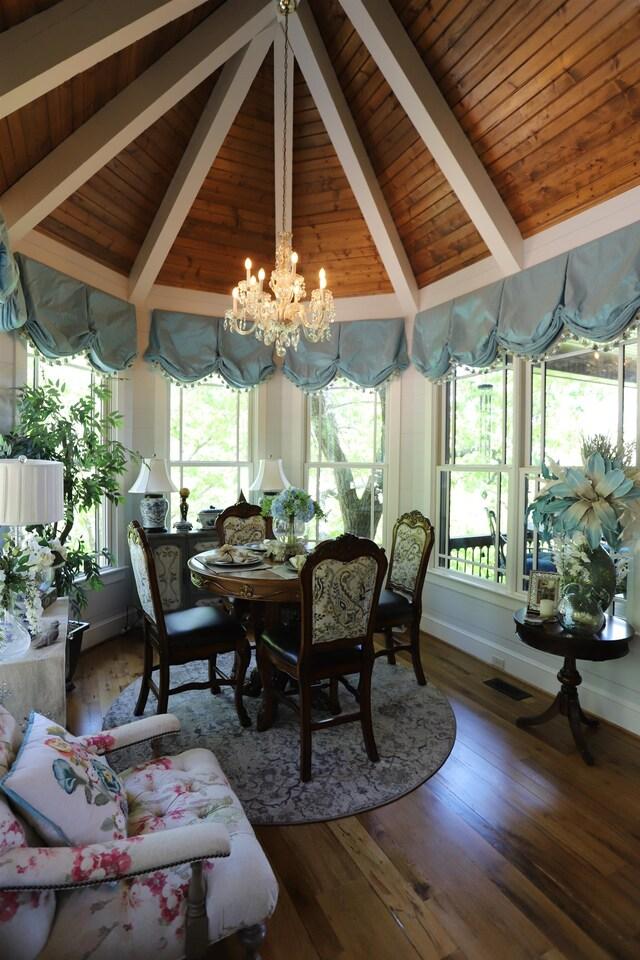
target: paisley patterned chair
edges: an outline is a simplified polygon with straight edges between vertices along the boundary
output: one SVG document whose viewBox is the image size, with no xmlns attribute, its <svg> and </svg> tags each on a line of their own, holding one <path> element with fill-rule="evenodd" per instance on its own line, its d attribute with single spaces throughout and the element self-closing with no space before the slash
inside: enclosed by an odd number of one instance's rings
<svg viewBox="0 0 640 960">
<path fill-rule="evenodd" d="M 420 655 L 419 633 L 422 608 L 422 593 L 428 564 L 434 541 L 434 529 L 430 521 L 417 510 L 401 515 L 394 526 L 391 557 L 386 586 L 381 592 L 375 622 L 375 632 L 384 633 L 386 648 L 376 652 L 375 657 L 386 656 L 389 664 L 395 665 L 395 654 L 400 651 L 410 651 L 414 670 L 418 684 L 422 685 L 426 683 Z M 409 630 L 409 643 L 402 642 L 394 636 L 393 629 L 398 625 Z"/>
<path fill-rule="evenodd" d="M 47 846 L 0 791 L 0 957 L 13 960 L 142 960 L 157 956 L 167 960 L 194 959 L 207 955 L 207 945 L 236 933 L 243 947 L 242 960 L 258 960 L 266 922 L 276 906 L 278 891 L 276 879 L 248 821 L 215 756 L 206 749 L 192 749 L 177 755 L 157 756 L 122 772 L 128 803 L 127 835 L 122 839 L 88 843 L 78 846 Z M 150 740 L 179 731 L 180 725 L 175 715 L 153 716 L 94 735 L 72 738 L 74 743 L 98 755 Z M 12 716 L 0 706 L 0 778 L 12 768 L 23 737 Z"/>
<path fill-rule="evenodd" d="M 216 530 L 220 543 L 238 546 L 273 538 L 272 519 L 262 517 L 260 507 L 243 501 L 239 502 L 227 508 L 221 513 L 216 522 Z"/>
<path fill-rule="evenodd" d="M 309 556 L 301 572 L 301 624 L 289 627 L 273 626 L 264 631 L 258 645 L 258 659 L 263 689 L 262 706 L 258 720 L 258 730 L 266 730 L 273 724 L 275 699 L 281 699 L 300 710 L 300 775 L 303 782 L 311 779 L 312 732 L 349 721 L 360 721 L 367 753 L 372 763 L 378 760 L 371 715 L 371 679 L 373 664 L 373 626 L 376 607 L 387 564 L 384 551 L 369 540 L 345 534 L 335 540 L 322 542 Z M 355 674 L 359 676 L 359 710 L 350 714 L 341 714 L 337 696 L 338 679 Z M 312 686 L 327 678 L 330 682 L 332 717 L 316 722 L 311 717 Z M 299 701 L 296 706 L 291 698 L 275 689 L 274 668 L 297 683 Z"/>
<path fill-rule="evenodd" d="M 157 698 L 157 713 L 167 713 L 169 695 L 194 689 L 210 689 L 213 694 L 219 693 L 221 684 L 234 686 L 236 711 L 242 726 L 249 726 L 251 721 L 244 706 L 242 697 L 245 677 L 251 654 L 245 631 L 238 618 L 217 606 L 200 606 L 164 614 L 162 607 L 153 554 L 144 531 L 138 522 L 129 525 L 128 538 L 132 566 L 140 603 L 143 613 L 144 649 L 144 667 L 139 697 L 134 712 L 139 717 L 144 711 L 150 689 Z M 195 681 L 170 688 L 170 666 L 205 660 L 209 663 L 209 681 Z M 216 666 L 217 654 L 235 652 L 235 667 L 233 677 L 225 676 Z M 154 683 L 153 672 L 159 670 L 159 684 Z M 160 665 L 153 667 L 156 654 Z"/>
</svg>

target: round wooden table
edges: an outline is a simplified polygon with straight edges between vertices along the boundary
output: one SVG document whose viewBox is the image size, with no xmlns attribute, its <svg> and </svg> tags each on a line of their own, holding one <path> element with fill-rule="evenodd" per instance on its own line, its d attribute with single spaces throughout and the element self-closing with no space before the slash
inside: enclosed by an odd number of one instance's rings
<svg viewBox="0 0 640 960">
<path fill-rule="evenodd" d="M 199 554 L 189 559 L 188 564 L 192 582 L 198 587 L 219 596 L 231 597 L 242 600 L 263 602 L 271 604 L 300 603 L 300 582 L 298 574 L 288 579 L 273 572 L 273 568 L 284 565 L 265 559 L 259 568 L 250 569 L 236 568 L 228 569 L 211 567 L 202 562 Z M 292 567 L 290 572 L 295 573 Z"/>
<path fill-rule="evenodd" d="M 517 719 L 516 724 L 522 728 L 543 723 L 558 714 L 567 717 L 574 740 L 585 762 L 593 766 L 594 761 L 585 741 L 581 724 L 590 727 L 597 727 L 599 720 L 585 716 L 579 703 L 578 688 L 582 680 L 576 665 L 578 659 L 601 662 L 621 658 L 629 652 L 628 642 L 633 636 L 633 628 L 626 620 L 608 615 L 600 633 L 583 636 L 567 632 L 557 620 L 536 624 L 527 623 L 525 619 L 526 609 L 522 608 L 514 614 L 517 634 L 522 641 L 533 648 L 562 657 L 564 661 L 558 675 L 561 688 L 552 704 L 541 714 Z"/>
</svg>

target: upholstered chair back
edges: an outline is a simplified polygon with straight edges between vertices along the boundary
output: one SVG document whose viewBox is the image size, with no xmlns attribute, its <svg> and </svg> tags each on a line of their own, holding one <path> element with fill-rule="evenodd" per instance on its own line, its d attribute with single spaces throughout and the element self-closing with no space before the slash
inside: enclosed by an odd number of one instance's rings
<svg viewBox="0 0 640 960">
<path fill-rule="evenodd" d="M 417 510 L 402 515 L 396 522 L 393 532 L 392 550 L 387 583 L 387 588 L 408 595 L 416 602 L 421 596 L 429 560 L 434 541 L 434 529 L 430 521 Z"/>
<path fill-rule="evenodd" d="M 346 534 L 334 540 L 321 543 L 308 558 L 301 572 L 303 638 L 303 656 L 320 646 L 347 647 L 360 643 L 372 644 L 374 618 L 383 578 L 387 567 L 384 551 L 370 540 Z"/>
<path fill-rule="evenodd" d="M 235 546 L 259 542 L 265 539 L 271 539 L 273 535 L 271 518 L 262 517 L 260 507 L 246 502 L 238 502 L 222 512 L 216 523 L 216 528 L 220 543 Z"/>
<path fill-rule="evenodd" d="M 157 583 L 154 558 L 145 532 L 137 521 L 133 521 L 128 527 L 128 541 L 132 567 L 140 604 L 145 615 L 154 624 L 164 626 L 164 621 Z"/>
</svg>

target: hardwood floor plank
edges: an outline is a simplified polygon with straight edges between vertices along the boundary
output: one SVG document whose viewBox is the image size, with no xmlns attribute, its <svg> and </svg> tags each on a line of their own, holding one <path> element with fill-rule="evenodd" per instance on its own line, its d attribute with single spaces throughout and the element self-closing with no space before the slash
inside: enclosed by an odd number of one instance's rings
<svg viewBox="0 0 640 960">
<path fill-rule="evenodd" d="M 628 733 L 603 722 L 593 741 L 597 766 L 588 768 L 576 753 L 563 717 L 532 732 L 515 727 L 515 717 L 546 706 L 549 696 L 517 680 L 531 698 L 518 703 L 483 684 L 497 670 L 435 639 L 423 638 L 425 668 L 429 678 L 447 694 L 457 717 L 457 740 L 450 758 L 438 773 L 413 793 L 386 807 L 338 821 L 289 827 L 261 827 L 256 832 L 279 879 L 280 897 L 263 952 L 264 960 L 534 960 L 636 960 L 640 943 L 640 741 Z M 134 632 L 83 653 L 73 693 L 68 698 L 68 725 L 75 733 L 100 729 L 107 706 L 141 670 L 140 641 Z M 238 944 L 230 939 L 212 947 L 209 960 L 243 960 Z M 375 671 L 394 669 L 379 659 Z M 395 670 L 408 666 L 404 655 Z"/>
</svg>

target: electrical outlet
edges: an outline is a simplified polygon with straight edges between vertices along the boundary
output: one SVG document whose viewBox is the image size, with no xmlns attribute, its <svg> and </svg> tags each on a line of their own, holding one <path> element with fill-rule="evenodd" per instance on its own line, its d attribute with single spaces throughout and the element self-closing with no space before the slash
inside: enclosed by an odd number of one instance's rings
<svg viewBox="0 0 640 960">
<path fill-rule="evenodd" d="M 495 656 L 491 656 L 491 664 L 503 671 L 505 670 L 505 662 L 504 658 L 499 657 Z"/>
</svg>

